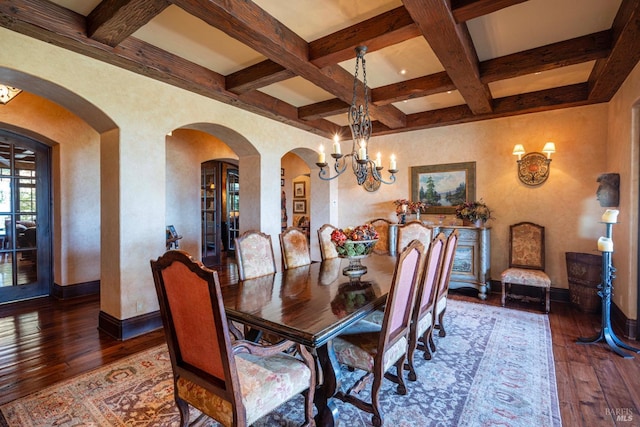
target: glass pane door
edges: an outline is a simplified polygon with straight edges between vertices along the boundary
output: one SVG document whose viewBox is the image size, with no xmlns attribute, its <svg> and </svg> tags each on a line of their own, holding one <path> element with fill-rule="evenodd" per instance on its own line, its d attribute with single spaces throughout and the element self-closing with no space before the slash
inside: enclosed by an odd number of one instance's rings
<svg viewBox="0 0 640 427">
<path fill-rule="evenodd" d="M 3 132 L 0 136 L 0 303 L 48 295 L 50 287 L 50 267 L 49 202 L 44 201 L 49 199 L 49 149 L 42 144 Z"/>
</svg>

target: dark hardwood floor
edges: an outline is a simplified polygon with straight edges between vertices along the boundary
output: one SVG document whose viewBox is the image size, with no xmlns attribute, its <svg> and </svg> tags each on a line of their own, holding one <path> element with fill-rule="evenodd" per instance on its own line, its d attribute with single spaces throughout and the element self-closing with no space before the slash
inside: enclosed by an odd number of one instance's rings
<svg viewBox="0 0 640 427">
<path fill-rule="evenodd" d="M 60 381 L 164 342 L 163 332 L 159 330 L 123 342 L 113 339 L 98 331 L 99 298 L 95 296 L 63 301 L 45 298 L 0 306 L 0 405 Z M 568 304 L 552 302 L 550 320 L 561 414 L 564 426 L 640 426 L 640 354 L 628 361 L 612 353 L 605 344 L 579 345 L 575 343 L 578 337 L 595 335 L 600 329 L 600 315 L 585 314 Z M 236 273 L 235 265 L 231 264 L 223 267 L 217 267 L 222 283 Z M 509 307 L 540 312 L 539 304 L 509 301 Z M 480 302 L 476 297 L 467 293 L 452 293 L 452 298 Z M 493 292 L 484 304 L 500 305 L 499 295 Z M 635 346 L 640 346 L 638 342 L 624 340 Z"/>
</svg>

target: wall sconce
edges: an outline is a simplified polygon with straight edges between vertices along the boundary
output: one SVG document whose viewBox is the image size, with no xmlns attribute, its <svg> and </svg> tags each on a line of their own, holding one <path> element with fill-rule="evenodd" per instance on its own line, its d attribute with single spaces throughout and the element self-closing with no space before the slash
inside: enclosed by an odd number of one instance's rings
<svg viewBox="0 0 640 427">
<path fill-rule="evenodd" d="M 517 165 L 518 177 L 525 185 L 533 186 L 541 184 L 547 180 L 550 170 L 551 154 L 556 152 L 555 145 L 553 142 L 547 142 L 542 149 L 542 153 L 536 152 L 531 152 L 527 154 L 522 144 L 515 144 L 512 154 L 518 156 Z"/>
</svg>

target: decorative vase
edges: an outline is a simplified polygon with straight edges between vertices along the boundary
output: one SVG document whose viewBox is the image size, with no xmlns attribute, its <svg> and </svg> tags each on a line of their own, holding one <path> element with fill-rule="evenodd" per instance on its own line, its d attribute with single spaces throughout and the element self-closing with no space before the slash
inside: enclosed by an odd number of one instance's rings
<svg viewBox="0 0 640 427">
<path fill-rule="evenodd" d="M 349 259 L 349 265 L 343 269 L 343 274 L 353 279 L 357 279 L 367 272 L 367 267 L 361 264 L 361 259 L 370 255 L 379 239 L 374 240 L 363 240 L 359 241 L 347 240 L 340 246 L 336 245 L 336 249 L 339 257 Z"/>
</svg>

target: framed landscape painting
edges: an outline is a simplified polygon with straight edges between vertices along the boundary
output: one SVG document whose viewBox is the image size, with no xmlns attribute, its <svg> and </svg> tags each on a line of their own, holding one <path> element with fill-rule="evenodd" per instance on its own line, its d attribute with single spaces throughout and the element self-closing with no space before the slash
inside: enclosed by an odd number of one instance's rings
<svg viewBox="0 0 640 427">
<path fill-rule="evenodd" d="M 475 162 L 458 163 L 411 167 L 411 200 L 424 202 L 429 206 L 424 210 L 428 214 L 454 214 L 456 206 L 467 201 L 475 201 Z"/>
</svg>

